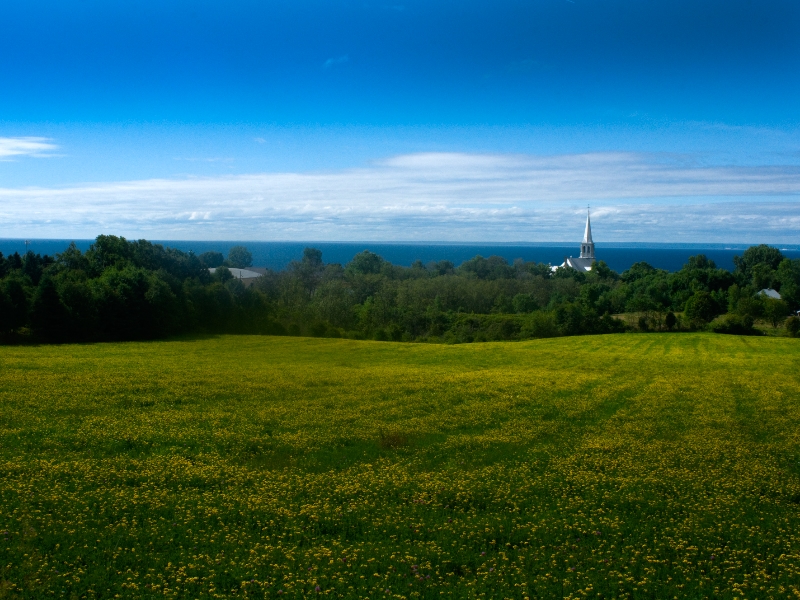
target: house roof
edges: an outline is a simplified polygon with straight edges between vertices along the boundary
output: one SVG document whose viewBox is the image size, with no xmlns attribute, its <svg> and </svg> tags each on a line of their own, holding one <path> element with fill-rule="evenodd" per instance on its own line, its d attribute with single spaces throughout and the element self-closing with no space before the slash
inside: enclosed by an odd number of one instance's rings
<svg viewBox="0 0 800 600">
<path fill-rule="evenodd" d="M 228 268 L 235 279 L 249 279 L 258 277 L 263 274 L 253 270 L 236 268 Z M 209 268 L 209 272 L 213 274 L 216 270 L 216 268 Z"/>
<path fill-rule="evenodd" d="M 765 288 L 758 292 L 758 295 L 765 296 L 771 298 L 780 300 L 781 298 L 780 293 L 773 289 L 769 288 Z"/>
</svg>

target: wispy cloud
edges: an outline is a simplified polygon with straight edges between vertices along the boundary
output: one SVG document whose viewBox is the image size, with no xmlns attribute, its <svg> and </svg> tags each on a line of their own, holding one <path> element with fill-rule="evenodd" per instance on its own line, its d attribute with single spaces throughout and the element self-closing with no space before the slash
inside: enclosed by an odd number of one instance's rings
<svg viewBox="0 0 800 600">
<path fill-rule="evenodd" d="M 545 156 L 424 153 L 392 157 L 365 168 L 313 173 L 271 173 L 208 178 L 160 179 L 91 184 L 72 187 L 0 189 L 0 235 L 91 236 L 104 232 L 177 239 L 259 239 L 466 240 L 483 241 L 516 240 L 547 241 L 572 240 L 582 232 L 581 215 L 587 202 L 592 203 L 598 241 L 794 241 L 800 232 L 800 166 L 701 166 L 683 157 L 621 153 Z"/>
<path fill-rule="evenodd" d="M 19 156 L 25 156 L 42 157 L 53 156 L 50 153 L 59 147 L 48 138 L 38 137 L 0 137 L 0 160 L 7 160 L 12 157 Z"/>
<path fill-rule="evenodd" d="M 341 55 L 343 56 L 328 58 L 323 64 L 323 68 L 328 69 L 333 66 L 345 63 L 349 61 L 349 55 Z"/>
</svg>

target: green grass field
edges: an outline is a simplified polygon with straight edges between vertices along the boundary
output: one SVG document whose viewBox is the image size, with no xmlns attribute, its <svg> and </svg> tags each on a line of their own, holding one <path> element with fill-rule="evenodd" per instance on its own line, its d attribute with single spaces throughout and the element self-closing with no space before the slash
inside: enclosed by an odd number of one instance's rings
<svg viewBox="0 0 800 600">
<path fill-rule="evenodd" d="M 562 598 L 800 598 L 800 341 L 782 338 L 744 338 L 703 334 L 629 334 L 454 346 L 239 336 L 167 342 L 0 348 L 0 597 L 46 598 L 331 596 L 353 598 Z"/>
</svg>

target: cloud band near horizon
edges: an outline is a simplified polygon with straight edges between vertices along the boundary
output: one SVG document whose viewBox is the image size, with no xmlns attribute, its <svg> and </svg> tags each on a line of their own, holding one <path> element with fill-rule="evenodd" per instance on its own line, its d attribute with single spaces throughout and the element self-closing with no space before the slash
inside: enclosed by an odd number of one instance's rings
<svg viewBox="0 0 800 600">
<path fill-rule="evenodd" d="M 0 237 L 93 237 L 100 233 L 164 239 L 431 241 L 575 241 L 582 232 L 582 217 L 586 204 L 592 204 L 596 241 L 797 243 L 800 232 L 800 166 L 706 166 L 679 156 L 624 153 L 604 153 L 550 156 L 423 153 L 397 156 L 364 168 L 312 173 L 268 173 L 208 178 L 154 179 L 51 188 L 0 188 Z"/>
</svg>

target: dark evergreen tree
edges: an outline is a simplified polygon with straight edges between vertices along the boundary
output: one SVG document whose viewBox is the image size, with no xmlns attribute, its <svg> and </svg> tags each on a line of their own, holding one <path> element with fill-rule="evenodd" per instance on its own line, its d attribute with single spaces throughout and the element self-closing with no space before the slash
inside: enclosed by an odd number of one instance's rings
<svg viewBox="0 0 800 600">
<path fill-rule="evenodd" d="M 52 277 L 47 275 L 42 277 L 34 293 L 31 311 L 31 324 L 34 331 L 42 338 L 48 341 L 55 342 L 64 341 L 66 337 L 67 323 L 67 312 L 61 300 L 55 283 Z"/>
</svg>

